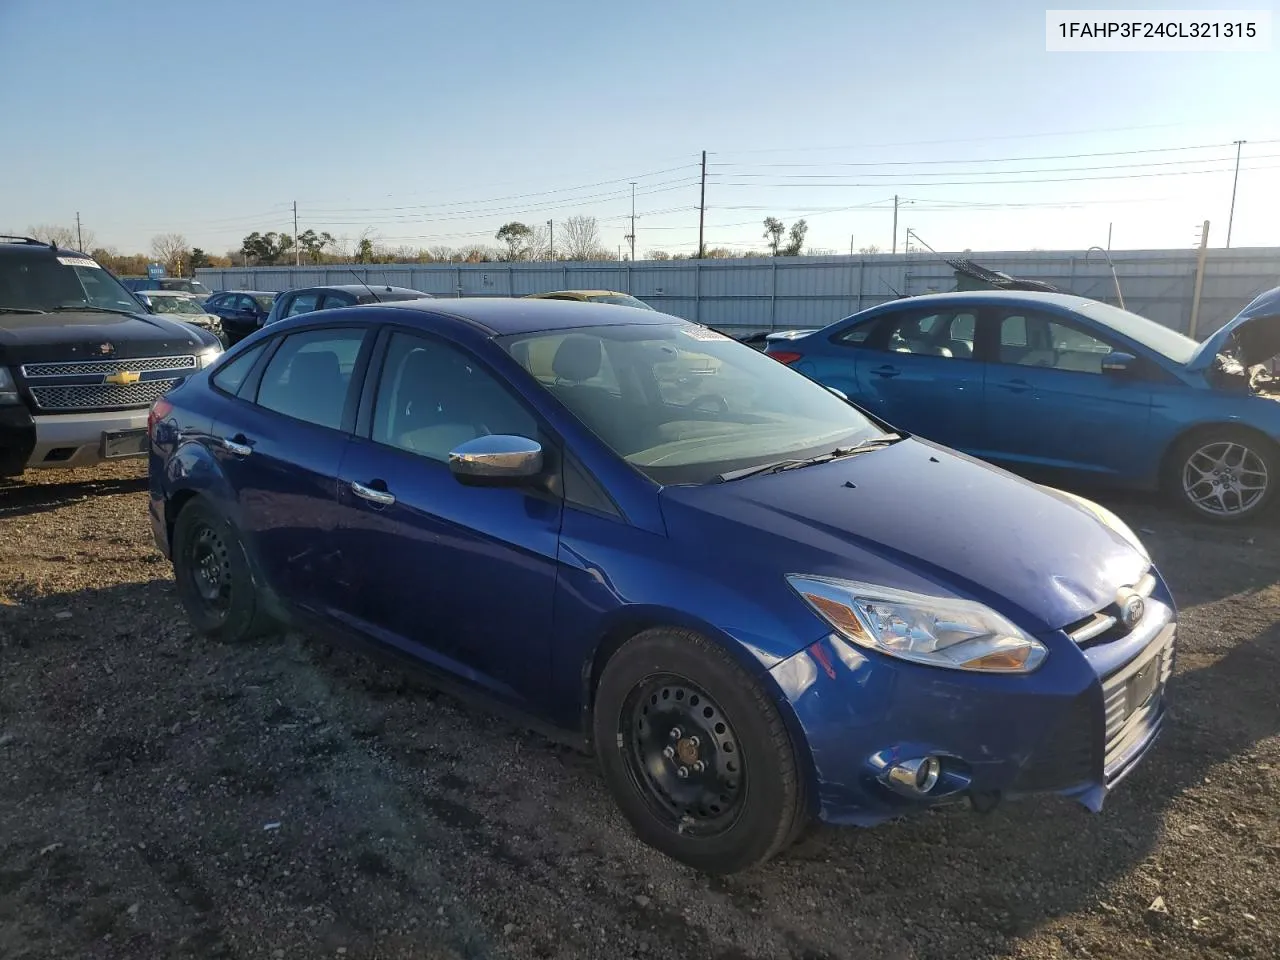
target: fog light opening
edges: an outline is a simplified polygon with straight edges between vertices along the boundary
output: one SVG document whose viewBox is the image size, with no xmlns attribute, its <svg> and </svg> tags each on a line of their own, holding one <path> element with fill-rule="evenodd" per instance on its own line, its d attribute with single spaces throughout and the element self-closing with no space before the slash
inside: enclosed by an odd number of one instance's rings
<svg viewBox="0 0 1280 960">
<path fill-rule="evenodd" d="M 940 759 L 934 756 L 901 761 L 891 766 L 885 771 L 884 778 L 887 784 L 899 792 L 908 796 L 923 797 L 929 794 L 938 783 L 942 767 Z"/>
</svg>

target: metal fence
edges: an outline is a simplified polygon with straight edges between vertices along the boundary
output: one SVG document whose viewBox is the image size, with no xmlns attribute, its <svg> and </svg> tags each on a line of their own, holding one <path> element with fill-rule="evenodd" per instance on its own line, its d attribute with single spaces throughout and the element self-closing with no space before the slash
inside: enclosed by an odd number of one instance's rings
<svg viewBox="0 0 1280 960">
<path fill-rule="evenodd" d="M 954 270 L 938 256 L 914 253 L 893 255 L 623 262 L 574 262 L 329 265 L 314 267 L 201 268 L 196 276 L 213 289 L 285 290 L 305 286 L 363 282 L 408 287 L 441 297 L 476 296 L 516 296 L 562 289 L 606 289 L 634 294 L 659 310 L 735 333 L 824 325 L 897 296 L 956 290 Z M 1180 331 L 1189 331 L 1198 254 L 1193 250 L 1114 251 L 1111 255 L 1127 308 Z M 1208 251 L 1196 334 L 1202 337 L 1218 328 L 1259 292 L 1280 285 L 1280 247 Z M 1023 252 L 963 254 L 985 267 L 1023 278 L 1047 281 L 1064 291 L 1116 304 L 1114 283 L 1106 259 L 1096 252 L 1027 251 Z"/>
</svg>

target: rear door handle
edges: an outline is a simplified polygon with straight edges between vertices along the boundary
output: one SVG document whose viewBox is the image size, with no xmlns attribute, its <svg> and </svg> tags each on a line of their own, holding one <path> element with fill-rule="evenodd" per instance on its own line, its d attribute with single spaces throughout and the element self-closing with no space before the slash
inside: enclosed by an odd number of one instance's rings
<svg viewBox="0 0 1280 960">
<path fill-rule="evenodd" d="M 871 371 L 878 376 L 884 378 L 890 378 L 898 376 L 900 371 L 897 368 L 890 365 L 884 365 Z"/>
<path fill-rule="evenodd" d="M 350 486 L 352 491 L 356 496 L 374 503 L 385 506 L 394 504 L 396 500 L 395 496 L 388 491 L 375 488 L 352 480 Z"/>
<path fill-rule="evenodd" d="M 999 386 L 1008 391 L 1015 393 L 1021 393 L 1031 389 L 1031 384 L 1024 380 L 1020 379 L 1016 379 L 999 384 Z"/>
<path fill-rule="evenodd" d="M 243 457 L 249 456 L 253 451 L 252 447 L 247 441 L 243 434 L 237 434 L 234 438 L 230 439 L 224 438 L 219 438 L 220 445 L 226 450 L 236 456 Z"/>
</svg>

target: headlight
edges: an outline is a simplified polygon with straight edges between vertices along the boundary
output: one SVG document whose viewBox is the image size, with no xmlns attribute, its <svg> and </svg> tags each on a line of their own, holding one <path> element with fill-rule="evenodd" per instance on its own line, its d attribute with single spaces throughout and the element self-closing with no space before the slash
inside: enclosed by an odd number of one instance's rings
<svg viewBox="0 0 1280 960">
<path fill-rule="evenodd" d="M 198 356 L 198 365 L 201 370 L 211 365 L 222 354 L 223 350 L 220 345 L 216 345 L 205 348 Z"/>
<path fill-rule="evenodd" d="M 1145 546 L 1132 529 L 1110 510 L 1092 501 L 1072 493 L 1054 488 L 1049 488 L 1079 504 L 1093 514 L 1099 521 L 1126 540 L 1126 541 L 1149 562 L 1150 556 Z"/>
<path fill-rule="evenodd" d="M 1048 655 L 1047 647 L 983 604 L 955 598 L 930 596 L 863 583 L 819 577 L 791 575 L 787 581 L 808 604 L 844 638 L 857 645 L 912 662 L 959 670 L 1001 673 L 1028 673 L 1038 668 Z"/>
<path fill-rule="evenodd" d="M 19 403 L 19 399 L 14 379 L 7 367 L 0 366 L 0 405 L 13 404 Z"/>
</svg>

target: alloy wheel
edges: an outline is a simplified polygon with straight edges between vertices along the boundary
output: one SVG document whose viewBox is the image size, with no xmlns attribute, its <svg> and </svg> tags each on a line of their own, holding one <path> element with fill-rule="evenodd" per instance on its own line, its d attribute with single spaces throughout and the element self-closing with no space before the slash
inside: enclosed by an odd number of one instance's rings
<svg viewBox="0 0 1280 960">
<path fill-rule="evenodd" d="M 1269 474 L 1265 460 L 1247 445 L 1233 441 L 1215 441 L 1199 446 L 1185 461 L 1182 472 L 1183 495 L 1200 511 L 1217 516 L 1235 516 L 1251 511 L 1268 492 Z"/>
</svg>

